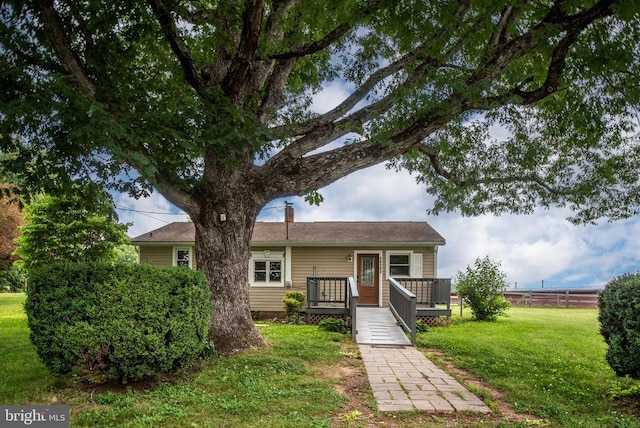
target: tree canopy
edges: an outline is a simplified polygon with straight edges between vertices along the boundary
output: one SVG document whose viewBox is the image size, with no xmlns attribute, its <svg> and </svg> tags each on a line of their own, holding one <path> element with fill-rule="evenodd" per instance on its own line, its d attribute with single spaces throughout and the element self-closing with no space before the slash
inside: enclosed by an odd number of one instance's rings
<svg viewBox="0 0 640 428">
<path fill-rule="evenodd" d="M 637 159 L 638 49 L 638 4 L 633 1 L 491 1 L 397 2 L 379 1 L 179 1 L 4 1 L 1 11 L 2 103 L 0 121 L 3 150 L 14 153 L 14 166 L 24 166 L 22 173 L 40 186 L 59 188 L 66 177 L 98 180 L 140 196 L 154 186 L 180 207 L 202 186 L 212 184 L 205 171 L 214 162 L 246 168 L 254 180 L 267 176 L 270 182 L 259 196 L 261 200 L 313 191 L 353 171 L 406 153 L 396 164 L 418 171 L 429 192 L 437 196 L 433 212 L 461 208 L 464 214 L 507 211 L 528 212 L 536 205 L 567 204 L 576 211 L 576 220 L 589 221 L 605 216 L 614 219 L 636 214 L 638 203 L 637 178 L 633 166 Z M 352 91 L 330 111 L 318 113 L 308 110 L 313 95 L 329 82 L 340 82 Z M 498 124 L 510 133 L 502 140 L 491 138 L 488 131 Z"/>
<path fill-rule="evenodd" d="M 432 213 L 458 209 L 464 214 L 530 212 L 537 206 L 570 206 L 576 222 L 624 218 L 639 213 L 637 117 L 640 46 L 639 2 L 632 0 L 446 0 L 435 2 L 384 0 L 234 0 L 226 1 L 134 0 L 130 1 L 8 0 L 0 4 L 0 138 L 5 168 L 18 174 L 26 186 L 54 192 L 82 179 L 140 196 L 155 189 L 189 214 L 195 224 L 198 264 L 211 281 L 215 312 L 236 321 L 213 321 L 211 335 L 240 336 L 226 326 L 244 322 L 249 330 L 247 290 L 232 289 L 247 272 L 248 248 L 254 221 L 260 209 L 273 198 L 305 194 L 317 202 L 317 190 L 357 170 L 390 160 L 398 167 L 414 171 L 435 199 Z M 327 111 L 312 111 L 313 96 L 329 85 L 340 85 L 348 94 Z M 227 349 L 213 336 L 217 349 Z M 490 131 L 505 130 L 499 138 Z"/>
</svg>

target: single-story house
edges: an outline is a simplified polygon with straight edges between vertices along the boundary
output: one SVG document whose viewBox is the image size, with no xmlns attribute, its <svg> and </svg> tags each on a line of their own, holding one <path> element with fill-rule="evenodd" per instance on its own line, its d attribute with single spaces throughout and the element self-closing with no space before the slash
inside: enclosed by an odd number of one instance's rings
<svg viewBox="0 0 640 428">
<path fill-rule="evenodd" d="M 276 312 L 283 311 L 282 300 L 286 292 L 292 290 L 307 293 L 308 278 L 329 277 L 352 277 L 356 279 L 359 293 L 359 305 L 387 306 L 389 299 L 388 277 L 401 278 L 437 278 L 438 247 L 445 244 L 445 239 L 426 222 L 294 222 L 292 207 L 287 207 L 289 211 L 285 217 L 285 222 L 256 222 L 251 243 L 251 256 L 249 269 L 250 305 L 253 311 Z M 131 242 L 137 247 L 139 262 L 167 266 L 187 266 L 195 269 L 197 262 L 194 248 L 195 230 L 192 222 L 175 222 L 134 238 Z"/>
</svg>

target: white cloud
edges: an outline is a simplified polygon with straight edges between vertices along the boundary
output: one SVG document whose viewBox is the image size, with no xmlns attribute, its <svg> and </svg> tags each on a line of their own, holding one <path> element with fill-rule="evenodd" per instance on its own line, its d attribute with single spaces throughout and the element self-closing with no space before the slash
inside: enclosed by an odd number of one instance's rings
<svg viewBox="0 0 640 428">
<path fill-rule="evenodd" d="M 336 82 L 332 82 L 323 88 L 323 90 L 318 93 L 313 97 L 313 101 L 310 110 L 317 113 L 324 113 L 336 107 L 347 98 L 350 94 L 349 88 L 344 83 Z"/>
</svg>

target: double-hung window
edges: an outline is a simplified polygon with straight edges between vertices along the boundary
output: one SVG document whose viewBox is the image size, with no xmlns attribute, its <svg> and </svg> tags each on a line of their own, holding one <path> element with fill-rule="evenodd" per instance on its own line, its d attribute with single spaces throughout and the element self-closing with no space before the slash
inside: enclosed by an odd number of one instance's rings
<svg viewBox="0 0 640 428">
<path fill-rule="evenodd" d="M 191 247 L 173 247 L 173 266 L 181 266 L 191 268 L 193 268 L 193 252 Z"/>
<path fill-rule="evenodd" d="M 411 251 L 392 250 L 387 252 L 387 261 L 388 275 L 392 277 L 423 277 L 423 271 L 422 254 Z"/>
<path fill-rule="evenodd" d="M 411 254 L 407 253 L 403 254 L 398 253 L 396 254 L 389 254 L 389 268 L 390 276 L 395 277 L 409 277 L 411 274 Z"/>
<path fill-rule="evenodd" d="M 264 252 L 261 251 L 257 252 L 253 252 L 252 255 L 250 269 L 250 281 L 252 286 L 284 286 L 284 257 L 283 253 Z"/>
</svg>

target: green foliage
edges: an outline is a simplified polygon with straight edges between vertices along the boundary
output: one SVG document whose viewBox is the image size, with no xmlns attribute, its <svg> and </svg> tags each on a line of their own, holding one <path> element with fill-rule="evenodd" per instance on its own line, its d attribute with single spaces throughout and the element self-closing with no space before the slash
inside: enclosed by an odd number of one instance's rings
<svg viewBox="0 0 640 428">
<path fill-rule="evenodd" d="M 599 312 L 600 332 L 608 345 L 606 360 L 618 376 L 629 376 L 635 379 L 640 379 L 640 274 L 625 274 L 609 282 L 599 296 Z"/>
<path fill-rule="evenodd" d="M 301 292 L 295 291 L 288 291 L 283 299 L 283 307 L 285 311 L 286 318 L 289 323 L 296 324 L 300 323 L 301 319 L 300 316 L 300 312 L 305 299 L 305 294 Z"/>
<path fill-rule="evenodd" d="M 34 268 L 31 273 L 29 291 L 25 306 L 31 331 L 31 340 L 45 365 L 55 374 L 64 374 L 79 366 L 86 370 L 93 378 L 115 380 L 137 379 L 160 372 L 173 373 L 187 366 L 205 349 L 210 317 L 209 287 L 203 274 L 198 271 L 176 268 L 164 268 L 148 265 L 117 265 L 98 263 L 53 263 L 45 267 Z"/>
<path fill-rule="evenodd" d="M 179 2 L 39 1 L 5 0 L 0 3 L 0 168 L 16 178 L 23 192 L 67 193 L 74 182 L 89 182 L 138 197 L 156 189 L 198 222 L 199 236 L 240 232 L 233 224 L 247 226 L 266 203 L 280 197 L 307 195 L 309 203 L 321 203 L 319 189 L 356 171 L 391 159 L 414 174 L 435 198 L 432 213 L 459 210 L 466 215 L 509 212 L 531 213 L 536 206 L 565 206 L 575 212 L 574 221 L 589 222 L 599 218 L 619 219 L 636 215 L 640 207 L 640 183 L 637 179 L 640 150 L 635 136 L 640 99 L 639 2 L 630 0 L 505 2 L 501 0 L 458 2 L 324 0 L 295 2 Z M 251 233 L 240 233 L 232 239 L 221 239 L 198 256 L 214 262 L 229 254 L 239 255 L 230 264 L 246 265 Z M 249 307 L 239 284 L 247 280 L 239 276 L 220 283 L 229 306 L 248 317 Z M 321 91 L 338 85 L 348 90 L 327 112 L 312 105 Z M 212 214 L 234 209 L 227 228 L 220 228 Z M 215 313 L 229 313 L 220 300 Z M 221 247 L 233 241 L 237 247 L 230 251 Z"/>
<path fill-rule="evenodd" d="M 102 190 L 87 186 L 76 186 L 73 193 L 60 196 L 40 195 L 25 207 L 27 224 L 21 228 L 21 236 L 16 240 L 19 245 L 15 252 L 21 257 L 20 264 L 28 270 L 38 266 L 56 261 L 77 262 L 99 261 L 106 262 L 115 262 L 118 257 L 116 249 L 130 241 L 126 233 L 127 226 L 117 223 L 113 202 L 110 196 Z"/>
<path fill-rule="evenodd" d="M 108 388 L 102 391 L 89 389 L 73 377 L 53 377 L 39 360 L 34 348 L 29 342 L 29 332 L 23 306 L 24 294 L 0 294 L 0 403 L 22 404 L 59 402 L 64 396 L 64 402 L 71 406 L 71 427 L 112 427 L 134 428 L 149 427 L 258 427 L 272 428 L 317 427 L 329 427 L 344 409 L 347 397 L 336 389 L 339 377 L 321 375 L 319 369 L 340 365 L 346 358 L 332 334 L 321 331 L 314 326 L 297 326 L 273 324 L 262 331 L 273 347 L 240 353 L 232 358 L 211 358 L 197 364 L 197 371 L 188 370 L 171 377 L 171 381 L 158 383 L 151 388 L 132 387 L 123 392 L 118 388 Z"/>
<path fill-rule="evenodd" d="M 500 264 L 497 262 L 492 262 L 487 256 L 482 259 L 476 259 L 473 267 L 468 266 L 465 272 L 458 272 L 456 276 L 456 289 L 459 297 L 463 298 L 466 304 L 470 305 L 475 320 L 482 320 L 491 321 L 504 314 L 509 305 L 508 301 L 503 297 L 503 293 L 508 287 L 506 280 L 506 274 L 500 270 Z"/>
<path fill-rule="evenodd" d="M 128 244 L 122 244 L 114 248 L 115 264 L 133 264 L 138 262 L 138 255 L 135 246 Z"/>
<path fill-rule="evenodd" d="M 325 318 L 318 323 L 318 327 L 322 330 L 333 332 L 337 332 L 345 334 L 350 330 L 348 325 L 343 319 L 329 318 Z"/>
<path fill-rule="evenodd" d="M 429 329 L 428 325 L 423 322 L 423 320 L 419 319 L 417 319 L 416 322 L 416 332 L 419 333 L 426 333 Z"/>
<path fill-rule="evenodd" d="M 24 281 L 25 281 L 25 277 L 21 269 L 13 265 L 8 266 L 0 269 L 0 292 L 20 292 L 24 291 L 25 286 Z"/>
</svg>

